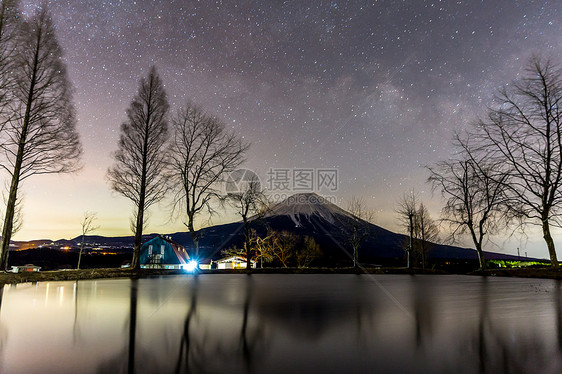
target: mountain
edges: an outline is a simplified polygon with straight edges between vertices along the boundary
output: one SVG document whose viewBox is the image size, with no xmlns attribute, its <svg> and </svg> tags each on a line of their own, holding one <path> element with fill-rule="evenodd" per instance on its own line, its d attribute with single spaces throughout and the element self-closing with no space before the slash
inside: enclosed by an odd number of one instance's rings
<svg viewBox="0 0 562 374">
<path fill-rule="evenodd" d="M 350 266 L 352 261 L 351 249 L 349 243 L 351 214 L 319 195 L 312 193 L 295 194 L 274 205 L 263 218 L 256 221 L 250 225 L 261 235 L 265 235 L 268 229 L 291 232 L 302 237 L 307 236 L 313 237 L 320 247 L 324 255 L 314 264 L 320 266 Z M 405 262 L 404 244 L 408 241 L 408 236 L 395 233 L 373 224 L 364 222 L 369 234 L 361 245 L 359 252 L 360 263 L 402 266 Z M 244 229 L 241 221 L 200 229 L 200 257 L 217 259 L 222 257 L 221 251 L 233 247 L 242 248 L 244 240 Z M 477 252 L 472 249 L 446 245 L 434 244 L 427 257 L 435 262 L 453 261 L 459 263 L 477 261 Z M 122 251 L 131 251 L 134 240 L 133 236 L 114 237 L 94 236 L 86 236 L 86 242 L 89 246 L 108 247 Z M 192 252 L 192 240 L 189 232 L 179 232 L 166 235 Z M 79 236 L 71 240 L 61 240 L 51 243 L 58 247 L 67 246 L 76 248 L 83 239 Z M 520 258 L 515 256 L 491 252 L 485 252 L 486 259 L 516 260 Z M 51 241 L 43 240 L 26 246 L 30 248 Z M 143 241 L 153 238 L 156 234 L 143 235 Z M 25 243 L 19 242 L 19 246 L 26 247 Z"/>
<path fill-rule="evenodd" d="M 334 266 L 332 265 L 345 266 L 351 264 L 351 250 L 349 244 L 351 214 L 319 195 L 312 193 L 295 194 L 273 206 L 265 216 L 251 225 L 260 235 L 264 235 L 268 228 L 277 231 L 288 231 L 303 237 L 311 235 L 320 246 L 324 255 L 318 265 Z M 371 223 L 363 222 L 369 234 L 361 246 L 359 254 L 360 262 L 370 264 L 403 265 L 405 256 L 404 245 L 409 239 L 406 235 L 398 234 Z M 221 258 L 220 250 L 233 247 L 243 248 L 244 230 L 241 221 L 207 228 L 201 230 L 200 257 Z M 477 252 L 472 249 L 446 245 L 435 244 L 429 254 L 429 260 L 454 261 L 477 261 Z M 176 233 L 170 235 L 172 239 L 188 248 L 192 247 L 190 233 Z M 518 260 L 518 257 L 499 253 L 485 252 L 487 259 Z"/>
</svg>

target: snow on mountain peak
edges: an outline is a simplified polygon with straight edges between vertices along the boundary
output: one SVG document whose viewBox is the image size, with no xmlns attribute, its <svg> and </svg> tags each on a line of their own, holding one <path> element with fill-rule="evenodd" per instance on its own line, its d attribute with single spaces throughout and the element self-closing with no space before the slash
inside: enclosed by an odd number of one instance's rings
<svg viewBox="0 0 562 374">
<path fill-rule="evenodd" d="M 351 217 L 350 213 L 340 208 L 325 198 L 315 193 L 299 193 L 288 197 L 288 198 L 283 201 L 273 206 L 270 212 L 265 216 L 279 216 L 283 215 L 288 216 L 292 219 L 296 226 L 302 226 L 300 221 L 304 216 L 308 219 L 312 216 L 319 216 L 332 224 L 336 222 L 336 216 L 344 216 Z"/>
</svg>

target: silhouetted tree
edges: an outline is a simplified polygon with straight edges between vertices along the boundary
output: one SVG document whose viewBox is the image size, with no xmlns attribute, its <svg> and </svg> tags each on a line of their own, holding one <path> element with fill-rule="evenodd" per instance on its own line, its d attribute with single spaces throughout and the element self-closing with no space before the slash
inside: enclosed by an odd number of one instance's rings
<svg viewBox="0 0 562 374">
<path fill-rule="evenodd" d="M 98 229 L 100 227 L 93 224 L 97 218 L 97 212 L 92 212 L 86 211 L 80 223 L 82 236 L 80 247 L 79 257 L 77 265 L 77 269 L 80 269 L 81 259 L 83 251 L 85 239 L 86 235 Z"/>
<path fill-rule="evenodd" d="M 298 236 L 288 231 L 282 231 L 280 232 L 270 232 L 269 235 L 271 238 L 270 244 L 271 244 L 270 250 L 273 257 L 277 259 L 284 267 L 288 267 L 289 261 L 293 258 L 295 250 L 298 240 Z"/>
<path fill-rule="evenodd" d="M 442 210 L 442 219 L 451 227 L 451 241 L 455 242 L 458 235 L 469 234 L 475 246 L 478 255 L 480 269 L 487 269 L 483 249 L 483 243 L 487 235 L 498 233 L 500 226 L 500 222 L 506 218 L 503 206 L 506 202 L 505 192 L 509 177 L 508 173 L 503 173 L 501 165 L 498 165 L 486 156 L 476 159 L 468 143 L 457 138 L 459 144 L 464 149 L 459 159 L 441 162 L 434 166 L 429 168 L 430 174 L 428 181 L 432 183 L 434 189 L 438 189 L 446 200 L 445 205 Z"/>
<path fill-rule="evenodd" d="M 428 254 L 434 243 L 438 238 L 439 229 L 437 224 L 430 214 L 426 207 L 422 202 L 419 206 L 416 210 L 414 218 L 414 235 L 416 240 L 415 247 L 421 256 L 421 264 L 423 269 L 425 269 Z"/>
<path fill-rule="evenodd" d="M 270 242 L 272 240 L 271 231 L 267 233 L 265 237 L 260 236 L 255 229 L 250 229 L 250 241 L 252 248 L 255 252 L 256 261 L 259 261 L 261 269 L 264 262 L 268 263 L 274 260 L 274 258 L 272 254 Z"/>
<path fill-rule="evenodd" d="M 228 200 L 235 209 L 237 215 L 241 216 L 244 227 L 244 244 L 245 256 L 247 260 L 246 265 L 247 270 L 251 269 L 252 252 L 250 227 L 251 223 L 256 221 L 263 217 L 268 208 L 268 201 L 266 196 L 262 190 L 259 178 L 253 173 L 245 170 L 243 175 L 232 175 L 228 178 L 236 178 L 229 184 L 236 184 L 236 188 L 227 193 Z M 227 190 L 229 185 L 227 181 Z"/>
<path fill-rule="evenodd" d="M 398 202 L 398 206 L 395 212 L 398 214 L 401 224 L 409 233 L 409 242 L 406 248 L 406 254 L 407 268 L 411 268 L 411 255 L 413 251 L 414 243 L 414 219 L 416 214 L 417 208 L 417 198 L 415 193 L 412 191 L 408 193 L 405 193 Z"/>
<path fill-rule="evenodd" d="M 212 215 L 216 212 L 211 205 L 213 201 L 224 197 L 217 188 L 227 174 L 237 169 L 244 160 L 244 156 L 249 146 L 236 134 L 227 130 L 225 124 L 218 119 L 205 114 L 202 110 L 188 103 L 184 108 L 180 110 L 173 121 L 174 133 L 174 141 L 172 147 L 172 159 L 171 166 L 173 185 L 177 187 L 174 204 L 174 208 L 184 209 L 187 219 L 184 224 L 188 227 L 194 244 L 194 257 L 198 258 L 199 240 L 194 224 L 196 217 L 204 211 Z"/>
<path fill-rule="evenodd" d="M 365 204 L 362 200 L 355 197 L 352 198 L 348 205 L 348 211 L 351 215 L 351 218 L 348 222 L 348 228 L 350 232 L 349 237 L 349 241 L 353 251 L 353 266 L 356 270 L 359 266 L 359 262 L 358 255 L 361 244 L 368 236 L 370 233 L 370 224 L 373 219 L 373 213 L 366 208 Z"/>
<path fill-rule="evenodd" d="M 313 238 L 309 236 L 305 236 L 303 241 L 300 246 L 296 250 L 296 256 L 297 266 L 300 268 L 304 267 L 308 267 L 314 259 L 321 257 L 322 252 L 318 243 Z"/>
<path fill-rule="evenodd" d="M 9 110 L 9 106 L 13 100 L 13 94 L 14 82 L 10 73 L 13 66 L 13 59 L 16 47 L 15 42 L 16 32 L 20 26 L 21 18 L 18 8 L 18 0 L 1 0 L 0 3 L 0 131 L 5 126 L 13 114 Z"/>
<path fill-rule="evenodd" d="M 540 224 L 553 267 L 559 267 L 554 243 L 551 233 L 551 225 L 561 226 L 562 186 L 562 81 L 561 70 L 549 61 L 534 57 L 530 60 L 525 76 L 502 90 L 496 98 L 494 106 L 490 108 L 486 118 L 477 122 L 473 136 L 478 142 L 477 151 L 489 155 L 509 178 L 509 183 L 504 183 L 510 200 L 506 207 L 530 223 Z"/>
<path fill-rule="evenodd" d="M 11 75 L 14 80 L 12 114 L 2 133 L 2 141 L 0 147 L 5 160 L 1 165 L 9 174 L 11 179 L 0 247 L 0 268 L 6 269 L 7 263 L 7 254 L 13 231 L 13 225 L 16 208 L 18 188 L 23 180 L 33 175 L 53 173 L 64 173 L 76 171 L 79 167 L 78 162 L 82 150 L 76 129 L 76 122 L 71 97 L 71 89 L 62 58 L 62 51 L 57 40 L 53 23 L 47 8 L 44 4 L 29 20 L 23 21 L 17 33 L 15 42 L 17 47 L 14 53 Z"/>
<path fill-rule="evenodd" d="M 112 189 L 131 200 L 134 205 L 132 228 L 135 234 L 133 257 L 131 267 L 137 270 L 140 266 L 140 249 L 142 242 L 142 233 L 146 218 L 146 212 L 150 206 L 163 199 L 168 187 L 166 168 L 168 157 L 166 146 L 168 139 L 168 126 L 167 115 L 169 106 L 164 86 L 154 66 L 149 71 L 148 77 L 141 79 L 138 92 L 132 101 L 127 113 L 127 120 L 122 124 L 118 150 L 113 154 L 114 164 L 106 173 Z"/>
</svg>

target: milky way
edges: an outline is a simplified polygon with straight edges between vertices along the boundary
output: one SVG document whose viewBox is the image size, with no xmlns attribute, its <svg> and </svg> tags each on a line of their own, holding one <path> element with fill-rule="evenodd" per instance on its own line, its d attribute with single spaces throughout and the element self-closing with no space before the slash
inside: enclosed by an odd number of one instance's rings
<svg viewBox="0 0 562 374">
<path fill-rule="evenodd" d="M 99 232 L 129 234 L 128 223 L 131 208 L 127 201 L 111 194 L 103 177 L 117 143 L 119 125 L 141 78 L 154 63 L 165 82 L 173 111 L 189 100 L 222 118 L 235 131 L 253 144 L 245 166 L 265 175 L 270 168 L 333 168 L 339 171 L 339 189 L 334 192 L 343 207 L 352 195 L 362 197 L 377 213 L 377 223 L 396 230 L 393 206 L 402 193 L 415 188 L 438 216 L 440 199 L 432 195 L 425 181 L 427 175 L 424 166 L 452 155 L 452 133 L 465 129 L 485 109 L 495 91 L 521 74 L 531 53 L 540 54 L 562 64 L 562 2 L 554 1 L 256 1 L 53 1 L 49 2 L 74 88 L 79 127 L 85 150 L 83 172 L 74 176 L 37 178 L 26 187 L 26 224 L 19 238 L 69 236 L 77 235 L 77 222 L 84 210 L 97 210 L 103 224 Z M 173 231 L 181 229 L 181 221 L 167 222 L 166 206 L 154 208 L 149 231 Z M 30 14 L 39 2 L 23 3 L 24 12 Z M 61 207 L 54 213 L 47 203 Z M 214 223 L 233 219 L 227 216 Z M 45 227 L 45 219 L 54 223 Z"/>
</svg>

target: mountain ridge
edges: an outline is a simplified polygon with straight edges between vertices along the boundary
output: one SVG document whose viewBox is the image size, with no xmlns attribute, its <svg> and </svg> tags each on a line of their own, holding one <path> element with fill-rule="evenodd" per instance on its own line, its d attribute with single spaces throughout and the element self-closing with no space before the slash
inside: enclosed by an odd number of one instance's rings
<svg viewBox="0 0 562 374">
<path fill-rule="evenodd" d="M 351 250 L 349 244 L 349 223 L 353 216 L 348 212 L 318 194 L 312 193 L 303 193 L 290 196 L 285 200 L 273 205 L 264 217 L 250 225 L 261 235 L 265 235 L 268 229 L 291 232 L 302 237 L 311 235 L 320 246 L 324 254 L 319 264 L 328 266 L 333 265 L 346 266 L 351 258 Z M 405 258 L 404 244 L 408 238 L 405 234 L 395 233 L 372 223 L 364 222 L 369 234 L 360 248 L 360 262 L 393 265 L 401 265 Z M 200 257 L 218 259 L 221 255 L 221 250 L 234 247 L 242 248 L 244 240 L 244 231 L 242 221 L 212 226 L 198 230 L 200 237 Z M 477 254 L 474 249 L 442 244 L 434 244 L 427 257 L 431 260 L 477 261 Z M 87 235 L 85 241 L 88 245 L 132 247 L 134 236 L 109 237 L 98 235 Z M 169 234 L 164 234 L 190 251 L 193 247 L 190 232 L 176 232 Z M 513 255 L 485 251 L 486 259 L 497 259 L 510 260 L 523 259 Z M 144 242 L 159 234 L 153 233 L 142 236 Z M 78 246 L 81 241 L 82 235 L 70 240 Z M 59 245 L 67 244 L 69 240 L 63 239 L 53 242 Z"/>
</svg>

